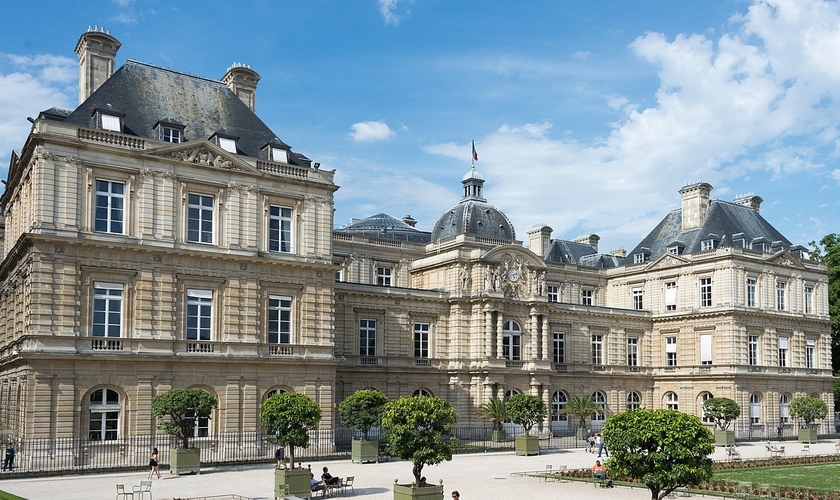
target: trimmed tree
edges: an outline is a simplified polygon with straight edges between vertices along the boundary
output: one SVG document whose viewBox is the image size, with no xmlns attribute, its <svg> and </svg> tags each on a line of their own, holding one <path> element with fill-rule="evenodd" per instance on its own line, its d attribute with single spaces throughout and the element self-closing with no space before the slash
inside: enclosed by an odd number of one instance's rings
<svg viewBox="0 0 840 500">
<path fill-rule="evenodd" d="M 612 455 L 607 463 L 613 477 L 628 477 L 641 481 L 651 492 L 651 500 L 661 500 L 677 488 L 708 481 L 712 476 L 712 460 L 708 457 L 714 450 L 713 436 L 698 417 L 674 410 L 653 410 L 642 408 L 615 414 L 606 420 L 602 433 Z"/>
<path fill-rule="evenodd" d="M 173 389 L 157 395 L 152 398 L 151 407 L 151 414 L 158 419 L 158 429 L 176 437 L 179 442 L 179 447 L 185 449 L 189 448 L 189 440 L 193 435 L 195 425 L 198 419 L 210 419 L 213 410 L 219 405 L 217 399 L 205 390 L 194 388 L 185 388 L 183 389 Z M 164 420 L 167 416 L 170 420 Z"/>
<path fill-rule="evenodd" d="M 294 469 L 294 447 L 309 447 L 309 431 L 315 429 L 321 418 L 321 409 L 312 399 L 303 394 L 286 392 L 271 395 L 263 404 L 260 416 L 261 423 L 267 434 L 266 440 L 284 447 L 288 447 L 291 464 L 291 468 Z"/>
<path fill-rule="evenodd" d="M 804 396 L 795 398 L 791 401 L 789 406 L 790 416 L 797 418 L 801 418 L 804 422 L 804 428 L 810 428 L 813 423 L 826 417 L 828 413 L 828 409 L 826 404 L 822 399 L 810 396 Z"/>
<path fill-rule="evenodd" d="M 547 415 L 547 408 L 545 402 L 537 396 L 525 394 L 516 394 L 509 397 L 505 402 L 505 407 L 511 421 L 516 424 L 522 425 L 526 436 L 530 436 L 530 431 L 534 425 L 543 421 Z"/>
<path fill-rule="evenodd" d="M 598 404 L 593 401 L 591 397 L 581 396 L 574 396 L 559 413 L 572 416 L 577 418 L 579 422 L 577 437 L 580 439 L 586 439 L 585 431 L 586 427 L 586 418 L 590 417 L 593 415 L 603 413 L 603 408 Z"/>
<path fill-rule="evenodd" d="M 479 415 L 484 418 L 491 421 L 495 441 L 496 440 L 503 440 L 504 433 L 503 422 L 509 418 L 504 401 L 497 397 L 493 397 L 487 402 L 478 407 L 478 411 Z"/>
<path fill-rule="evenodd" d="M 455 408 L 448 402 L 440 398 L 424 396 L 404 396 L 386 403 L 382 416 L 382 427 L 390 431 L 389 441 L 391 453 L 404 460 L 409 460 L 413 463 L 414 487 L 420 487 L 423 467 L 427 465 L 435 465 L 452 459 L 452 446 L 444 438 L 449 435 L 456 420 Z"/>
<path fill-rule="evenodd" d="M 728 429 L 732 422 L 740 416 L 741 412 L 740 406 L 733 399 L 722 398 L 712 398 L 708 399 L 703 402 L 703 413 L 706 418 L 713 420 L 717 429 L 724 431 Z"/>
<path fill-rule="evenodd" d="M 356 391 L 341 402 L 338 406 L 339 417 L 342 425 L 346 427 L 357 429 L 363 433 L 363 439 L 368 441 L 370 429 L 380 423 L 382 412 L 389 399 L 381 392 L 374 389 L 364 389 Z"/>
</svg>

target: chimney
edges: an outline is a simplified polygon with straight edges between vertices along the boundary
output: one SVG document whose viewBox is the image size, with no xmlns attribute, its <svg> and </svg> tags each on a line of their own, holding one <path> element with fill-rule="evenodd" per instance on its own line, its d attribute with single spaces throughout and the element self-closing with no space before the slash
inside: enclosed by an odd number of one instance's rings
<svg viewBox="0 0 840 500">
<path fill-rule="evenodd" d="M 545 258 L 545 255 L 549 248 L 550 244 L 550 240 L 553 229 L 545 224 L 538 224 L 532 230 L 528 232 L 530 250 L 541 258 Z"/>
<path fill-rule="evenodd" d="M 627 250 L 622 247 L 619 247 L 610 251 L 610 254 L 618 258 L 622 259 L 626 258 L 627 254 Z"/>
<path fill-rule="evenodd" d="M 589 234 L 582 235 L 575 239 L 574 241 L 578 243 L 589 244 L 597 254 L 598 250 L 598 244 L 601 238 L 596 234 L 591 233 Z"/>
<path fill-rule="evenodd" d="M 89 27 L 86 33 L 82 34 L 76 46 L 75 51 L 79 59 L 79 105 L 83 102 L 107 80 L 114 72 L 116 53 L 122 44 L 101 27 Z"/>
<path fill-rule="evenodd" d="M 698 182 L 684 186 L 679 192 L 682 199 L 682 231 L 699 228 L 704 223 L 707 216 L 710 205 L 709 195 L 713 188 L 710 184 L 703 182 Z"/>
<path fill-rule="evenodd" d="M 743 195 L 741 195 L 735 198 L 734 203 L 739 205 L 746 206 L 752 209 L 757 213 L 760 213 L 760 205 L 763 201 L 762 197 L 752 194 L 754 193 L 750 193 Z"/>
<path fill-rule="evenodd" d="M 226 86 L 250 108 L 252 112 L 256 112 L 255 99 L 256 89 L 258 82 L 261 78 L 259 74 L 254 71 L 248 65 L 234 62 L 228 69 L 226 73 L 221 80 Z"/>
<path fill-rule="evenodd" d="M 411 215 L 407 215 L 402 218 L 402 221 L 412 227 L 416 227 L 417 222 Z"/>
</svg>

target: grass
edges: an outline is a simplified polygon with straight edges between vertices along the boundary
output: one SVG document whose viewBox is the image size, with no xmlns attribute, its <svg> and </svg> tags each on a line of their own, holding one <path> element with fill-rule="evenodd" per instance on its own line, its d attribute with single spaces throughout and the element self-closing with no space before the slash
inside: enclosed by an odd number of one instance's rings
<svg viewBox="0 0 840 500">
<path fill-rule="evenodd" d="M 27 500 L 22 497 L 17 496 L 0 490 L 0 500 Z"/>
<path fill-rule="evenodd" d="M 840 491 L 840 483 L 836 480 L 840 473 L 840 463 L 829 463 L 827 464 L 815 464 L 772 467 L 761 467 L 716 471 L 713 476 L 713 480 L 740 481 L 761 484 L 769 484 L 777 487 L 786 486 L 806 488 L 823 491 Z"/>
</svg>

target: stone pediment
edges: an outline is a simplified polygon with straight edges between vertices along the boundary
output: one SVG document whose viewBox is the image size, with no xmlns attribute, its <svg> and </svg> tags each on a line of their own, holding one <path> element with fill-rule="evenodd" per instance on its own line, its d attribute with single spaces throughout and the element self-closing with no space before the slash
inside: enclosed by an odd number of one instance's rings
<svg viewBox="0 0 840 500">
<path fill-rule="evenodd" d="M 484 268 L 484 290 L 488 292 L 501 292 L 505 297 L 513 299 L 524 299 L 529 297 L 545 295 L 545 288 L 546 266 L 544 262 L 535 258 L 535 254 L 520 247 L 510 246 L 500 246 L 483 255 L 481 264 Z"/>
<path fill-rule="evenodd" d="M 801 269 L 805 266 L 800 262 L 787 251 L 783 251 L 766 259 L 768 263 L 786 267 L 797 268 Z"/>
<path fill-rule="evenodd" d="M 660 257 L 648 265 L 645 269 L 648 270 L 652 270 L 663 269 L 678 266 L 684 265 L 688 262 L 684 259 L 679 257 L 672 254 L 665 254 Z"/>
<path fill-rule="evenodd" d="M 262 173 L 238 157 L 206 140 L 204 141 L 184 143 L 167 146 L 148 151 L 145 155 L 169 159 L 216 168 L 235 171 L 243 171 L 261 175 Z"/>
</svg>

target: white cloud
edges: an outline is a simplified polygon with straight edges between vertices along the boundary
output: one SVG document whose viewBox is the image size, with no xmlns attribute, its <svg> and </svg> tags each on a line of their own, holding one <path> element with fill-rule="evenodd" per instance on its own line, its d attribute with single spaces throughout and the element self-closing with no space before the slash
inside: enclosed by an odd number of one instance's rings
<svg viewBox="0 0 840 500">
<path fill-rule="evenodd" d="M 381 14 L 382 15 L 386 25 L 397 25 L 410 14 L 410 10 L 405 10 L 403 14 L 398 14 L 397 11 L 400 3 L 407 3 L 406 0 L 378 0 L 379 9 Z"/>
<path fill-rule="evenodd" d="M 391 130 L 389 126 L 383 122 L 379 121 L 366 121 L 356 123 L 351 126 L 351 130 L 350 137 L 357 142 L 374 142 L 387 140 L 394 136 L 395 132 Z"/>
</svg>

